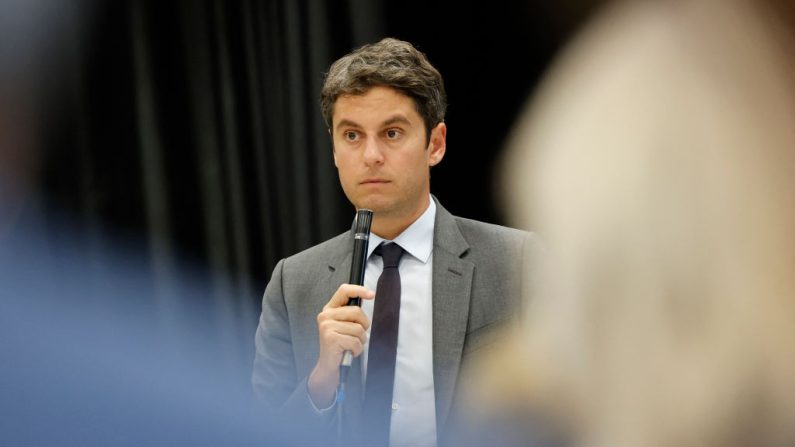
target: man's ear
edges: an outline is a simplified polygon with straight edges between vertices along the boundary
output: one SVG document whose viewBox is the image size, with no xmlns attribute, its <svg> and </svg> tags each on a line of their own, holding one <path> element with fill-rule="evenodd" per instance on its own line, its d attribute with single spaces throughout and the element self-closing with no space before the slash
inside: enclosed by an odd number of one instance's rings
<svg viewBox="0 0 795 447">
<path fill-rule="evenodd" d="M 336 153 L 336 151 L 334 145 L 333 137 L 332 132 L 330 128 L 328 128 L 327 131 L 329 134 L 331 140 L 332 146 L 332 151 L 335 167 L 339 168 L 338 167 Z"/>
<path fill-rule="evenodd" d="M 429 143 L 429 166 L 434 166 L 442 160 L 446 151 L 446 124 L 443 122 L 439 122 L 431 131 L 431 135 Z"/>
</svg>

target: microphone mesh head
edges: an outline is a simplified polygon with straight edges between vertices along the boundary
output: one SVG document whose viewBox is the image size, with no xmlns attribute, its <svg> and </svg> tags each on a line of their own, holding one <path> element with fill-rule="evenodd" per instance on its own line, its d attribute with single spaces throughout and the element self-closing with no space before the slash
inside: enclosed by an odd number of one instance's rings
<svg viewBox="0 0 795 447">
<path fill-rule="evenodd" d="M 371 226 L 373 212 L 368 209 L 359 209 L 357 212 L 355 221 L 354 226 L 354 233 L 357 234 L 361 233 L 365 234 L 369 234 Z"/>
</svg>

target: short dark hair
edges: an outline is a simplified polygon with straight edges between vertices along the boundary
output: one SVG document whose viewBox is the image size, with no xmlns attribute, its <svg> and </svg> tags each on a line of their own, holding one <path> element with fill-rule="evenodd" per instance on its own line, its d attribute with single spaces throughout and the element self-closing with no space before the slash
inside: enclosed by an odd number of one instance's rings
<svg viewBox="0 0 795 447">
<path fill-rule="evenodd" d="M 413 99 L 417 111 L 423 120 L 429 138 L 431 129 L 444 120 L 447 104 L 446 95 L 441 75 L 437 69 L 431 65 L 425 55 L 408 42 L 392 38 L 386 38 L 376 43 L 365 45 L 342 57 L 332 64 L 325 78 L 321 94 L 321 111 L 327 126 L 331 129 L 334 104 L 340 95 L 362 95 L 374 86 L 384 86 L 393 88 Z"/>
</svg>

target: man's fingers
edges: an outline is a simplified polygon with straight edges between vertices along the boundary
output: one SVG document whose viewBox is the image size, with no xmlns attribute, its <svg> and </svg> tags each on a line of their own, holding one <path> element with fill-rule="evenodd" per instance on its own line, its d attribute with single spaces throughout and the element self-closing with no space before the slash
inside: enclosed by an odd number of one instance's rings
<svg viewBox="0 0 795 447">
<path fill-rule="evenodd" d="M 322 334 L 332 337 L 336 334 L 347 336 L 351 336 L 359 339 L 364 343 L 366 340 L 366 329 L 360 324 L 352 322 L 330 320 L 326 320 L 321 323 L 319 328 Z"/>
<path fill-rule="evenodd" d="M 372 299 L 375 294 L 364 287 L 355 285 L 343 284 L 338 289 L 317 317 L 318 327 L 320 335 L 321 350 L 318 365 L 324 365 L 324 369 L 328 371 L 338 367 L 340 358 L 343 352 L 347 350 L 352 352 L 356 356 L 360 355 L 367 338 L 366 331 L 371 323 L 360 307 L 347 305 L 350 298 L 357 297 L 364 299 Z"/>
<path fill-rule="evenodd" d="M 319 324 L 323 323 L 325 321 L 331 321 L 350 322 L 359 324 L 366 330 L 371 323 L 361 308 L 354 306 L 343 306 L 345 307 L 333 308 L 327 308 L 317 316 L 317 320 Z"/>
<path fill-rule="evenodd" d="M 362 286 L 347 284 L 342 284 L 337 290 L 326 305 L 326 308 L 335 308 L 345 306 L 347 306 L 350 298 L 358 297 L 364 299 L 371 299 L 375 296 L 374 292 L 369 290 Z"/>
<path fill-rule="evenodd" d="M 366 339 L 366 333 L 359 324 L 331 321 L 326 321 L 321 327 L 321 344 L 325 347 L 325 351 L 336 358 L 335 362 L 340 361 L 337 357 L 347 350 L 351 350 L 355 356 L 362 352 Z"/>
<path fill-rule="evenodd" d="M 351 351 L 354 357 L 359 355 L 363 352 L 364 342 L 358 338 L 353 336 L 341 335 L 339 338 L 339 345 L 343 351 Z"/>
</svg>

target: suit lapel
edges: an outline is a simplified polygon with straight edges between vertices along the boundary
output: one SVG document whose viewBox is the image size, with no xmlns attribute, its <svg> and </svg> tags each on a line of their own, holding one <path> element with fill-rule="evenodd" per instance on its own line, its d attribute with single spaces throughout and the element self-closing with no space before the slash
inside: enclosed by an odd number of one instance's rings
<svg viewBox="0 0 795 447">
<path fill-rule="evenodd" d="M 461 258 L 470 247 L 461 233 L 453 216 L 437 203 L 437 212 L 434 233 L 433 272 L 433 341 L 434 385 L 436 400 L 437 427 L 440 432 L 446 421 L 448 416 L 458 375 L 469 313 L 469 305 L 474 265 L 470 262 Z"/>
</svg>

